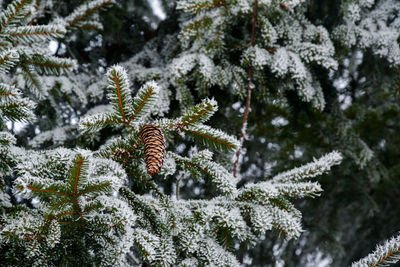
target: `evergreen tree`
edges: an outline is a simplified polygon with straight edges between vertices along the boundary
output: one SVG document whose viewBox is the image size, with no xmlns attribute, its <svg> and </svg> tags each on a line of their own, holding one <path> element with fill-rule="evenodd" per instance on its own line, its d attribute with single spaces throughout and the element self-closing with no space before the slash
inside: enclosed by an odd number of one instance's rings
<svg viewBox="0 0 400 267">
<path fill-rule="evenodd" d="M 236 266 L 242 264 L 254 266 L 276 265 L 285 262 L 285 266 L 314 266 L 325 261 L 335 265 L 375 266 L 398 260 L 398 238 L 392 238 L 362 260 L 378 241 L 388 238 L 399 230 L 395 205 L 398 194 L 398 107 L 399 24 L 400 3 L 395 0 L 363 1 L 200 0 L 158 1 L 165 13 L 165 18 L 156 16 L 149 2 L 144 0 L 118 1 L 90 1 L 82 5 L 80 1 L 21 1 L 6 2 L 0 18 L 1 119 L 0 146 L 1 165 L 0 218 L 0 263 L 11 265 L 67 265 Z M 322 185 L 309 179 L 325 173 Z M 56 52 L 47 51 L 49 41 L 57 46 Z M 323 187 L 326 192 L 317 200 L 301 200 L 320 195 Z M 18 122 L 23 122 L 22 130 L 14 128 Z M 344 157 L 343 163 L 328 173 L 331 167 L 341 162 Z M 269 229 L 279 234 L 267 234 Z"/>
</svg>

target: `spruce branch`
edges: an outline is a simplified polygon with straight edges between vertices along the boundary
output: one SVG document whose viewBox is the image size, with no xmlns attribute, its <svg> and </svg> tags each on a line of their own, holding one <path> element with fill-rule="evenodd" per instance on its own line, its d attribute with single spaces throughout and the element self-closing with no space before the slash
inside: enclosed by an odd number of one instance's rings
<svg viewBox="0 0 400 267">
<path fill-rule="evenodd" d="M 313 177 L 318 176 L 330 170 L 332 166 L 340 164 L 343 158 L 340 152 L 334 151 L 318 159 L 314 159 L 314 161 L 305 165 L 295 168 L 286 172 L 281 173 L 273 177 L 272 180 L 273 183 L 288 182 L 295 182 L 304 181 L 304 179 Z"/>
<path fill-rule="evenodd" d="M 61 25 L 40 25 L 38 26 L 28 26 L 8 27 L 4 29 L 4 30 L 0 32 L 0 37 L 7 38 L 13 42 L 23 43 L 28 44 L 34 42 L 42 41 L 46 41 L 57 38 L 61 38 L 66 33 L 66 29 Z"/>
<path fill-rule="evenodd" d="M 16 232 L 16 237 L 35 241 L 35 235 L 49 242 L 45 243 L 31 244 L 35 248 L 29 247 L 35 257 L 41 248 L 46 256 L 49 252 L 48 247 L 54 247 L 54 243 L 62 242 L 65 246 L 65 250 L 69 250 L 71 245 L 77 244 L 69 235 L 75 235 L 79 232 L 82 239 L 90 242 L 87 246 L 98 251 L 98 245 L 107 252 L 108 257 L 102 260 L 106 262 L 120 262 L 129 248 L 133 238 L 127 234 L 130 230 L 135 217 L 126 203 L 111 196 L 111 191 L 119 189 L 125 181 L 127 175 L 118 164 L 112 161 L 89 156 L 87 151 L 82 151 L 84 155 L 64 149 L 60 149 L 45 153 L 32 152 L 28 155 L 16 155 L 19 176 L 16 181 L 16 190 L 27 198 L 38 197 L 42 203 L 39 210 L 27 210 L 28 214 L 36 214 L 35 220 L 41 225 L 22 224 L 18 225 L 12 224 L 4 228 L 0 226 L 0 238 Z M 26 161 L 24 157 L 36 159 L 32 162 Z M 55 220 L 59 226 L 50 221 Z"/>
<path fill-rule="evenodd" d="M 10 68 L 11 68 L 17 64 L 19 60 L 19 55 L 16 50 L 12 49 L 11 49 L 9 50 L 8 50 L 0 52 L 0 73 L 4 73 L 8 72 Z"/>
<path fill-rule="evenodd" d="M 16 138 L 11 134 L 7 132 L 0 132 L 0 147 L 2 148 L 7 147 L 11 147 L 9 146 L 15 145 L 16 141 Z"/>
<path fill-rule="evenodd" d="M 21 162 L 21 172 L 23 175 L 16 181 L 18 191 L 30 198 L 36 196 L 49 203 L 53 209 L 63 206 L 62 213 L 54 215 L 61 218 L 70 215 L 79 215 L 81 226 L 85 225 L 83 213 L 89 210 L 87 205 L 82 207 L 80 198 L 85 197 L 95 197 L 110 191 L 111 188 L 118 188 L 120 182 L 115 181 L 111 182 L 106 179 L 102 175 L 110 174 L 110 170 L 114 171 L 114 175 L 125 176 L 115 172 L 119 166 L 111 164 L 111 162 L 98 159 L 98 160 L 91 161 L 78 153 L 72 161 L 72 165 L 67 173 L 60 168 L 61 174 L 67 175 L 61 180 L 53 180 L 49 178 L 40 177 L 46 175 L 46 171 L 32 172 L 23 167 L 24 163 Z M 109 164 L 106 166 L 99 165 L 104 162 Z M 98 178 L 90 177 L 90 175 L 98 175 Z M 51 165 L 60 163 L 55 160 Z"/>
<path fill-rule="evenodd" d="M 127 122 L 127 118 L 131 115 L 132 111 L 129 106 L 132 102 L 131 95 L 129 87 L 130 87 L 129 82 L 126 71 L 120 66 L 116 65 L 109 69 L 106 75 L 108 80 L 108 97 L 112 104 L 115 110 L 121 118 L 122 122 Z"/>
<path fill-rule="evenodd" d="M 7 85 L 9 84 L 0 83 L 0 98 L 9 97 L 15 97 L 17 92 L 13 92 L 16 91 L 18 90 L 13 86 Z"/>
<path fill-rule="evenodd" d="M 127 174 L 130 182 L 137 186 L 135 187 L 141 188 L 146 192 L 152 192 L 156 194 L 156 195 L 161 198 L 165 196 L 164 195 L 160 190 L 158 186 L 147 172 L 145 166 L 139 166 L 131 164 L 131 165 L 126 166 L 123 165 L 126 169 Z"/>
<path fill-rule="evenodd" d="M 86 19 L 95 12 L 100 9 L 110 4 L 114 3 L 114 1 L 112 0 L 95 0 L 87 3 L 82 4 L 82 5 L 75 9 L 73 13 L 67 17 L 65 19 L 69 26 L 70 27 L 76 26 L 77 23 L 79 26 L 79 22 Z"/>
<path fill-rule="evenodd" d="M 34 102 L 27 98 L 23 97 L 21 91 L 16 89 L 15 87 L 3 84 L 0 84 L 0 110 L 3 117 L 12 121 L 27 121 L 31 120 L 35 117 L 32 111 L 36 105 Z"/>
<path fill-rule="evenodd" d="M 4 28 L 9 25 L 17 24 L 29 13 L 29 9 L 31 5 L 32 1 L 33 0 L 14 0 L 8 5 L 6 9 L 1 12 L 0 17 L 0 34 Z"/>
<path fill-rule="evenodd" d="M 216 185 L 219 190 L 229 197 L 234 197 L 237 193 L 236 185 L 234 182 L 230 173 L 222 166 L 216 163 L 211 160 L 212 154 L 207 150 L 198 153 L 190 158 L 187 158 L 171 153 L 170 154 L 174 159 L 179 166 L 184 170 L 191 172 L 195 178 L 200 177 L 199 172 L 204 174 L 206 177 L 210 177 L 212 182 Z"/>
<path fill-rule="evenodd" d="M 376 249 L 367 256 L 358 261 L 353 263 L 350 267 L 371 267 L 386 266 L 397 263 L 400 259 L 400 236 L 395 236 L 381 244 L 376 246 Z"/>
<path fill-rule="evenodd" d="M 218 107 L 216 101 L 213 99 L 204 99 L 201 103 L 186 111 L 184 115 L 174 120 L 164 120 L 159 123 L 162 129 L 168 131 L 172 130 L 181 135 L 183 133 L 189 136 L 203 144 L 223 151 L 234 151 L 239 147 L 239 143 L 235 137 L 228 135 L 222 131 L 203 124 L 202 123 L 206 121 L 217 111 Z"/>
<path fill-rule="evenodd" d="M 238 143 L 237 139 L 232 136 L 228 135 L 220 130 L 211 127 L 206 125 L 199 124 L 199 125 L 196 124 L 181 128 L 182 131 L 196 140 L 208 146 L 224 151 L 233 151 L 239 147 L 239 143 Z"/>
<path fill-rule="evenodd" d="M 152 228 L 156 231 L 160 230 L 169 231 L 167 226 L 164 223 L 159 217 L 159 216 L 146 201 L 139 196 L 133 193 L 132 191 L 125 187 L 122 187 L 119 192 L 120 192 L 121 196 L 125 198 L 128 202 L 128 203 L 135 211 L 136 212 L 141 214 L 146 218 L 148 219 L 150 223 Z"/>
<path fill-rule="evenodd" d="M 188 1 L 184 2 L 182 1 L 178 3 L 177 9 L 183 9 L 191 11 L 194 14 L 196 14 L 203 10 L 207 9 L 211 9 L 222 6 L 226 7 L 226 1 L 224 0 L 217 0 L 215 1 Z"/>
<path fill-rule="evenodd" d="M 207 122 L 206 121 L 218 110 L 218 107 L 217 102 L 213 99 L 203 99 L 201 103 L 188 110 L 180 119 L 180 121 L 177 126 L 182 127 L 187 127 L 190 125 Z"/>
<path fill-rule="evenodd" d="M 33 55 L 31 56 L 23 54 L 21 64 L 31 65 L 39 71 L 47 75 L 58 75 L 65 74 L 69 71 L 75 70 L 77 67 L 77 61 L 66 58 L 60 58 L 52 56 Z"/>
<path fill-rule="evenodd" d="M 157 102 L 159 98 L 159 93 L 160 89 L 158 85 L 153 81 L 148 82 L 140 88 L 133 100 L 133 114 L 129 118 L 127 122 L 135 122 L 146 119 L 150 114 Z"/>
<path fill-rule="evenodd" d="M 103 25 L 97 21 L 93 20 L 94 21 L 88 20 L 90 21 L 82 21 L 77 25 L 73 26 L 77 28 L 77 29 L 86 30 L 95 30 L 100 31 L 98 30 L 103 30 Z"/>
<path fill-rule="evenodd" d="M 84 133 L 94 133 L 103 128 L 107 126 L 112 126 L 116 127 L 120 126 L 120 121 L 118 117 L 117 117 L 112 113 L 99 113 L 82 118 L 79 125 L 79 129 Z"/>
<path fill-rule="evenodd" d="M 24 76 L 26 83 L 27 86 L 33 94 L 34 95 L 40 99 L 45 98 L 43 97 L 47 96 L 47 92 L 42 89 L 44 89 L 39 75 L 38 74 L 34 69 L 34 67 L 26 64 L 23 64 L 22 62 L 21 66 L 22 72 L 23 70 L 22 75 Z"/>
<path fill-rule="evenodd" d="M 233 177 L 237 177 L 238 168 L 241 150 L 241 148 L 243 145 L 247 123 L 247 120 L 250 108 L 251 96 L 251 91 L 254 85 L 253 82 L 253 66 L 251 62 L 248 71 L 248 82 L 246 86 L 247 93 L 246 98 L 246 104 L 244 112 L 243 117 L 239 138 L 239 144 L 240 142 L 238 149 L 236 153 L 236 159 L 234 164 Z M 255 0 L 254 2 L 252 22 L 252 29 L 251 34 L 250 47 L 254 47 L 255 35 L 257 21 L 258 1 L 259 0 Z"/>
<path fill-rule="evenodd" d="M 70 177 L 72 178 L 71 181 L 73 180 L 73 193 L 72 195 L 73 201 L 76 211 L 79 215 L 81 222 L 82 227 L 86 226 L 85 225 L 85 221 L 83 217 L 82 210 L 79 204 L 78 203 L 78 184 L 80 177 L 83 177 L 88 174 L 83 170 L 88 168 L 87 167 L 86 165 L 83 165 L 84 161 L 84 160 L 79 154 L 74 161 L 75 166 L 71 169 L 70 173 L 71 173 Z"/>
<path fill-rule="evenodd" d="M 124 138 L 118 137 L 110 140 L 105 144 L 99 148 L 99 150 L 94 154 L 107 158 L 112 158 L 116 159 L 121 158 L 131 158 L 140 157 L 144 155 L 137 149 L 140 143 L 140 138 L 136 132 L 133 132 Z"/>
</svg>

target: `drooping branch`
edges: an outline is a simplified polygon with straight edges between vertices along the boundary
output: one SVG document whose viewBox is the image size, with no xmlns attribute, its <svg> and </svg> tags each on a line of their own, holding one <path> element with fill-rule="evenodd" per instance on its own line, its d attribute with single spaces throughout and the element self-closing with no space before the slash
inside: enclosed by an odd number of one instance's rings
<svg viewBox="0 0 400 267">
<path fill-rule="evenodd" d="M 253 86 L 253 66 L 251 62 L 248 71 L 248 82 L 246 88 L 247 89 L 246 104 L 244 112 L 243 117 L 240 133 L 240 145 L 236 153 L 236 159 L 234 165 L 234 171 L 233 175 L 236 179 L 237 176 L 239 161 L 241 150 L 242 145 L 244 140 L 247 122 L 249 110 L 250 109 L 251 97 L 251 90 Z M 255 34 L 257 19 L 258 4 L 258 0 L 254 0 L 254 4 L 252 22 L 252 30 L 251 35 L 250 46 L 252 47 L 254 46 Z"/>
</svg>

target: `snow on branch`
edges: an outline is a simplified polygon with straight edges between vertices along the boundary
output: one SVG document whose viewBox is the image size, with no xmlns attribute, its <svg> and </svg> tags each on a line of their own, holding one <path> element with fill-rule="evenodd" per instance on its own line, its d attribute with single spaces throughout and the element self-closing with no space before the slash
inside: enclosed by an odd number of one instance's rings
<svg viewBox="0 0 400 267">
<path fill-rule="evenodd" d="M 356 262 L 355 262 L 350 266 L 354 267 L 370 267 L 387 266 L 391 264 L 397 263 L 400 259 L 400 236 L 398 235 L 386 241 L 381 245 L 377 245 L 376 249 L 367 256 Z"/>
<path fill-rule="evenodd" d="M 27 121 L 32 119 L 35 117 L 32 111 L 36 105 L 34 102 L 27 98 L 23 97 L 21 91 L 13 86 L 8 85 L 6 84 L 0 83 L 0 112 L 3 117 L 8 119 L 12 121 Z"/>
<path fill-rule="evenodd" d="M 0 31 L 1 33 L 3 29 L 9 25 L 18 24 L 26 16 L 31 12 L 29 12 L 32 5 L 33 0 L 14 0 L 8 5 L 6 9 L 1 12 L 0 17 Z"/>
<path fill-rule="evenodd" d="M 338 64 L 334 57 L 335 51 L 333 43 L 327 30 L 321 26 L 315 26 L 302 15 L 300 7 L 306 1 L 260 1 L 256 18 L 257 22 L 257 36 L 250 35 L 241 42 L 237 43 L 239 49 L 235 50 L 237 54 L 241 53 L 241 63 L 226 57 L 222 57 L 231 46 L 230 37 L 237 22 L 241 22 L 244 16 L 248 16 L 249 20 L 256 2 L 240 1 L 195 1 L 179 0 L 177 6 L 178 10 L 184 10 L 192 15 L 182 23 L 181 29 L 180 40 L 185 49 L 181 54 L 174 58 L 170 66 L 173 83 L 183 88 L 193 78 L 201 81 L 198 86 L 200 91 L 205 91 L 215 84 L 228 91 L 233 86 L 244 89 L 246 82 L 239 79 L 227 79 L 223 73 L 228 73 L 230 69 L 241 67 L 246 68 L 254 66 L 254 78 L 252 83 L 256 86 L 265 84 L 264 75 L 264 69 L 269 69 L 274 76 L 286 84 L 285 89 L 295 89 L 303 100 L 310 103 L 319 110 L 323 110 L 325 106 L 324 97 L 318 81 L 310 68 L 314 63 L 328 70 L 337 70 Z M 262 38 L 258 38 L 258 31 L 261 32 Z M 234 91 L 241 94 L 243 89 Z M 251 44 L 251 36 L 256 37 Z M 275 16 L 276 12 L 281 16 Z"/>
<path fill-rule="evenodd" d="M 239 146 L 239 142 L 236 138 L 232 136 L 227 134 L 221 130 L 215 129 L 209 126 L 200 124 L 195 124 L 193 125 L 189 125 L 186 127 L 182 127 L 182 131 L 186 133 L 187 135 L 192 137 L 202 143 L 208 146 L 213 147 L 220 150 L 229 151 L 235 151 Z"/>
<path fill-rule="evenodd" d="M 53 56 L 32 55 L 32 56 L 23 54 L 22 57 L 22 63 L 24 64 L 33 66 L 38 72 L 41 72 L 47 75 L 60 75 L 65 74 L 70 71 L 77 69 L 77 61 L 72 59 L 64 58 L 60 58 Z"/>
<path fill-rule="evenodd" d="M 184 127 L 186 127 L 193 124 L 199 123 L 203 123 L 209 119 L 218 109 L 218 107 L 217 102 L 213 99 L 203 99 L 201 103 L 197 105 L 196 105 L 187 111 L 180 119 L 180 124 Z"/>
<path fill-rule="evenodd" d="M 1 98 L 6 97 L 14 96 L 15 94 L 19 93 L 19 89 L 18 91 L 15 87 L 8 84 L 2 83 L 0 83 L 0 96 Z"/>
<path fill-rule="evenodd" d="M 296 238 L 302 233 L 301 220 L 301 214 L 290 201 L 295 198 L 314 197 L 319 195 L 322 190 L 320 183 L 304 181 L 305 179 L 317 176 L 329 170 L 334 165 L 339 164 L 342 158 L 340 153 L 334 151 L 313 162 L 280 174 L 269 180 L 264 182 L 252 183 L 247 184 L 239 190 L 235 200 L 248 206 L 251 211 L 250 218 L 254 227 L 258 232 L 263 233 L 268 230 L 274 229 L 288 238 Z"/>
<path fill-rule="evenodd" d="M 176 162 L 181 168 L 190 172 L 196 177 L 201 173 L 206 176 L 210 177 L 212 182 L 216 185 L 218 189 L 229 197 L 234 197 L 237 193 L 236 185 L 235 180 L 232 175 L 222 166 L 212 161 L 212 153 L 207 150 L 206 151 L 202 151 L 195 155 L 189 158 L 182 157 L 173 153 L 168 153 Z"/>
<path fill-rule="evenodd" d="M 83 4 L 77 8 L 76 8 L 72 14 L 65 18 L 65 20 L 68 24 L 70 26 L 75 26 L 79 27 L 81 22 L 89 17 L 95 12 L 99 9 L 108 5 L 116 2 L 113 0 L 95 0 Z"/>
<path fill-rule="evenodd" d="M 156 261 L 158 255 L 157 254 L 157 249 L 159 246 L 160 241 L 158 237 L 147 231 L 139 228 L 135 230 L 134 235 L 134 241 L 139 249 L 140 253 L 145 260 L 151 263 L 152 262 Z"/>
<path fill-rule="evenodd" d="M 105 144 L 100 147 L 96 154 L 103 156 L 101 157 L 109 158 L 113 158 L 130 156 L 132 154 L 136 151 L 135 155 L 137 152 L 136 148 L 138 147 L 140 140 L 140 139 L 137 133 L 133 133 L 129 135 L 124 137 L 125 138 L 120 137 L 112 138 L 105 143 Z M 143 153 L 140 154 L 136 156 L 142 156 Z"/>
<path fill-rule="evenodd" d="M 129 80 L 126 73 L 125 69 L 120 66 L 116 65 L 109 69 L 106 75 L 108 84 L 108 97 L 112 104 L 115 111 L 121 119 L 124 123 L 131 116 L 133 112 L 130 105 L 132 102 L 130 87 Z"/>
<path fill-rule="evenodd" d="M 398 40 L 400 35 L 398 19 L 395 19 L 400 12 L 400 7 L 397 1 L 390 0 L 384 1 L 378 1 L 374 6 L 374 1 L 365 0 L 367 1 L 350 0 L 344 2 L 342 6 L 342 11 L 344 15 L 345 21 L 334 30 L 332 35 L 337 41 L 350 48 L 356 45 L 362 49 L 367 49 L 376 55 L 387 60 L 392 66 L 396 66 L 400 65 L 400 48 Z M 371 9 L 372 5 L 375 8 Z"/>
<path fill-rule="evenodd" d="M 59 243 L 64 244 L 71 244 L 64 246 L 65 253 L 70 253 L 71 246 L 75 247 L 77 243 L 70 238 L 70 234 L 84 237 L 87 242 L 86 247 L 90 250 L 96 250 L 101 257 L 102 264 L 125 265 L 125 254 L 128 253 L 133 241 L 132 227 L 136 217 L 126 202 L 111 196 L 112 190 L 118 190 L 126 182 L 126 174 L 119 164 L 110 160 L 92 157 L 90 151 L 81 150 L 75 151 L 61 148 L 44 152 L 14 150 L 12 153 L 15 159 L 18 177 L 15 181 L 15 191 L 20 193 L 26 198 L 38 197 L 40 201 L 39 208 L 26 210 L 22 207 L 21 212 L 7 214 L 6 219 L 11 222 L 0 228 L 0 241 L 9 243 L 16 242 L 26 247 L 27 254 L 23 256 L 29 259 L 34 258 L 35 263 L 43 263 L 49 256 L 49 251 Z"/>
<path fill-rule="evenodd" d="M 16 65 L 19 60 L 19 56 L 16 50 L 12 49 L 4 51 L 2 51 L 0 53 L 0 73 L 6 73 L 12 67 Z"/>
<path fill-rule="evenodd" d="M 149 116 L 156 105 L 159 99 L 159 95 L 160 89 L 158 85 L 154 81 L 150 81 L 143 85 L 139 90 L 133 100 L 133 111 L 131 116 L 129 117 L 128 122 L 133 121 L 140 121 L 145 119 Z"/>
<path fill-rule="evenodd" d="M 66 34 L 66 28 L 62 25 L 41 25 L 35 26 L 29 25 L 31 26 L 6 27 L 3 31 L 0 32 L 0 37 L 7 37 L 14 42 L 19 42 L 27 44 L 34 42 L 43 41 L 47 41 L 55 38 L 59 38 Z"/>
<path fill-rule="evenodd" d="M 214 240 L 210 238 L 205 238 L 203 242 L 201 244 L 199 252 L 201 258 L 204 258 L 207 263 L 211 266 L 228 266 L 237 267 L 241 266 L 239 262 L 233 254 L 225 249 Z"/>
<path fill-rule="evenodd" d="M 115 127 L 120 125 L 120 123 L 119 118 L 118 118 L 112 113 L 97 113 L 99 114 L 89 115 L 82 118 L 79 125 L 79 129 L 84 133 L 93 133 L 107 126 L 113 126 Z"/>
<path fill-rule="evenodd" d="M 275 183 L 284 182 L 288 182 L 293 181 L 291 182 L 301 181 L 307 178 L 311 178 L 322 174 L 330 170 L 332 166 L 340 164 L 342 156 L 338 151 L 334 151 L 318 159 L 314 159 L 314 162 L 309 163 L 300 167 L 295 168 L 291 170 L 277 175 L 272 178 L 272 182 Z"/>
<path fill-rule="evenodd" d="M 7 132 L 2 131 L 1 133 L 0 131 L 0 146 L 4 147 L 8 147 L 16 144 L 16 138 L 11 134 Z"/>
<path fill-rule="evenodd" d="M 49 95 L 45 87 L 43 86 L 41 78 L 33 66 L 34 65 L 29 65 L 22 63 L 21 66 L 22 71 L 22 75 L 24 78 L 27 87 L 33 95 L 34 95 L 39 99 L 43 98 Z"/>
</svg>

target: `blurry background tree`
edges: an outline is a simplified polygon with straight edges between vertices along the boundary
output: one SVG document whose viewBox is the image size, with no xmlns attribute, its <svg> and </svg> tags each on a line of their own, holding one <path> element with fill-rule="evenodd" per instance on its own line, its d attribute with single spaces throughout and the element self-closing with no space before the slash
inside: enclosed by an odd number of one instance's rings
<svg viewBox="0 0 400 267">
<path fill-rule="evenodd" d="M 274 0 L 231 0 L 169 1 L 125 0 L 99 11 L 97 18 L 104 28 L 99 30 L 84 31 L 77 29 L 50 43 L 56 56 L 76 59 L 79 64 L 78 71 L 56 84 L 47 84 L 53 98 L 39 105 L 35 111 L 38 120 L 20 128 L 11 123 L 7 126 L 14 131 L 18 145 L 36 148 L 74 147 L 78 144 L 95 149 L 116 132 L 105 128 L 91 139 L 79 137 L 77 123 L 83 114 L 91 114 L 108 103 L 103 76 L 109 66 L 121 62 L 136 88 L 152 78 L 161 86 L 160 95 L 164 100 L 155 113 L 176 117 L 206 96 L 213 96 L 220 107 L 209 124 L 239 137 L 249 87 L 252 95 L 245 137 L 239 160 L 238 185 L 267 180 L 271 175 L 309 161 L 335 149 L 345 155 L 342 164 L 320 179 L 324 192 L 319 199 L 295 202 L 303 213 L 304 232 L 299 239 L 289 241 L 268 232 L 264 241 L 251 250 L 244 246 L 235 247 L 242 263 L 249 266 L 313 266 L 320 265 L 345 266 L 367 255 L 377 243 L 394 235 L 399 229 L 400 214 L 396 206 L 400 193 L 400 122 L 399 118 L 400 76 L 400 51 L 399 46 L 400 24 L 400 2 L 396 0 L 296 1 Z M 40 18 L 41 22 L 53 21 L 57 16 L 66 17 L 83 1 L 52 1 L 51 10 Z M 180 195 L 184 198 L 204 199 L 212 197 L 213 192 L 201 190 L 197 180 L 185 179 L 181 184 Z M 173 192 L 174 180 L 170 178 L 162 182 L 165 193 Z M 218 154 L 219 160 L 228 165 L 235 160 L 222 153 Z M 255 4 L 257 9 L 254 37 L 252 42 L 252 22 Z M 190 140 L 178 149 L 187 152 L 190 148 Z M 249 82 L 249 69 L 253 69 L 253 77 Z M 97 28 L 98 24 L 93 23 L 86 28 Z M 99 94 L 97 88 L 105 88 Z"/>
</svg>

